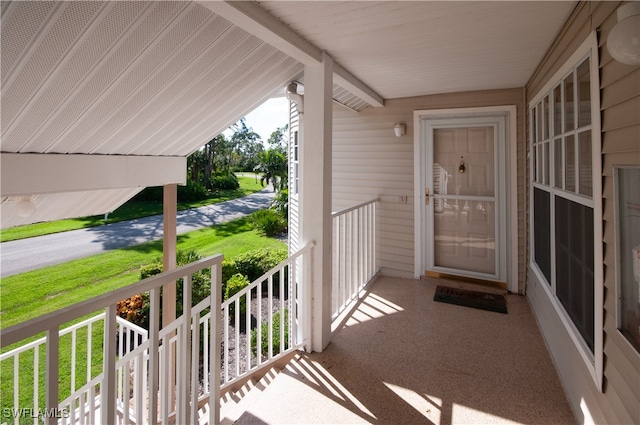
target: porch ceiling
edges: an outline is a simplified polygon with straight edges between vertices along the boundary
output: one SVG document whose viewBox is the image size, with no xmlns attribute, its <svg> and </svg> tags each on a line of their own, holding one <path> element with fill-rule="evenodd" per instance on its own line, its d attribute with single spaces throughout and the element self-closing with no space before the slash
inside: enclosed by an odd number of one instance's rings
<svg viewBox="0 0 640 425">
<path fill-rule="evenodd" d="M 149 156 L 186 157 L 271 96 L 279 94 L 290 81 L 302 78 L 303 68 L 319 51 L 326 50 L 336 59 L 334 98 L 356 110 L 383 104 L 385 98 L 523 86 L 576 2 L 256 2 L 74 2 L 6 1 L 2 2 L 1 49 L 1 129 L 0 149 L 3 153 Z M 61 217 L 58 206 L 63 198 L 67 218 L 112 211 L 141 188 L 134 181 L 129 188 L 105 186 L 98 206 L 88 203 L 81 186 L 72 194 L 49 193 L 39 198 L 37 216 L 19 217 L 11 204 L 24 197 L 8 196 L 5 184 L 18 177 L 2 174 L 2 228 Z M 64 176 L 53 175 L 46 170 L 32 169 L 39 178 L 84 181 L 87 176 L 73 169 L 64 171 Z M 25 196 L 46 193 L 35 190 Z"/>
<path fill-rule="evenodd" d="M 577 2 L 573 1 L 532 2 L 528 1 L 495 1 L 473 2 L 451 1 L 371 1 L 315 2 L 260 1 L 261 6 L 311 43 L 330 53 L 332 57 L 385 99 L 442 93 L 523 87 Z"/>
</svg>

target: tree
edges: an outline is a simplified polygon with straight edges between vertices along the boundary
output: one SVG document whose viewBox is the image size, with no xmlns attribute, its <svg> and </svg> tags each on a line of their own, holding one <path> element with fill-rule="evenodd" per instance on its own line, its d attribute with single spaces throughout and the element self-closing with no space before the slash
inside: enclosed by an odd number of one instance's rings
<svg viewBox="0 0 640 425">
<path fill-rule="evenodd" d="M 286 155 L 287 138 L 288 130 L 288 124 L 285 124 L 285 126 L 278 128 L 272 132 L 267 142 L 270 148 L 278 151 Z"/>
<path fill-rule="evenodd" d="M 229 163 L 230 166 L 237 167 L 247 171 L 253 169 L 257 164 L 257 156 L 264 150 L 262 142 L 259 135 L 254 132 L 252 128 L 246 126 L 245 120 L 243 117 L 239 122 L 234 125 L 235 131 L 231 138 L 232 148 L 235 154 L 235 161 Z"/>
<path fill-rule="evenodd" d="M 275 190 L 273 191 L 285 189 L 288 183 L 287 162 L 286 158 L 284 154 L 274 149 L 270 149 L 259 154 L 259 161 L 258 165 L 255 169 L 255 171 L 261 174 L 261 183 L 263 187 L 267 183 L 271 182 Z"/>
<path fill-rule="evenodd" d="M 201 182 L 205 166 L 205 157 L 204 152 L 201 148 L 187 157 L 187 173 L 188 179 L 194 182 Z"/>
</svg>

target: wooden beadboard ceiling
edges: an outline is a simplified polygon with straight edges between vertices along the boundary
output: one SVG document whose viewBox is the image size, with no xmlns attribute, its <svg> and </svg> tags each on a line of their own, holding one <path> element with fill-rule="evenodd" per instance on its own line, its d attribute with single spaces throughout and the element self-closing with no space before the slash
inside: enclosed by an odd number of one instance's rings
<svg viewBox="0 0 640 425">
<path fill-rule="evenodd" d="M 542 2 L 519 1 L 513 2 L 494 1 L 480 2 L 438 1 L 383 2 L 353 1 L 338 2 L 326 1 L 315 2 L 261 1 L 260 6 L 279 19 L 310 42 L 327 51 L 340 63 L 385 99 L 452 92 L 523 87 L 577 2 L 550 1 Z"/>
</svg>

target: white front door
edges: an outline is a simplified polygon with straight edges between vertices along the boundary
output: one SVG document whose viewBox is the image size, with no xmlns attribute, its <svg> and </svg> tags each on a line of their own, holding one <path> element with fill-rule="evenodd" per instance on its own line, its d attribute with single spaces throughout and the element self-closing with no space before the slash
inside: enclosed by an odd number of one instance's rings
<svg viewBox="0 0 640 425">
<path fill-rule="evenodd" d="M 506 254 L 505 249 L 507 228 L 505 194 L 505 116 L 487 116 L 486 117 L 426 118 L 421 123 L 424 145 L 424 200 L 426 272 L 455 275 L 493 281 L 506 282 Z"/>
</svg>

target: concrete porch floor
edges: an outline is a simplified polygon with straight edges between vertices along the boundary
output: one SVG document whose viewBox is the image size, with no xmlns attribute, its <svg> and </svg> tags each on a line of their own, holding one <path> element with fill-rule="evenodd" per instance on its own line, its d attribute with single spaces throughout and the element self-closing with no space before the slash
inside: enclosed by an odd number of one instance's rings
<svg viewBox="0 0 640 425">
<path fill-rule="evenodd" d="M 523 296 L 507 295 L 508 315 L 432 301 L 437 284 L 458 287 L 470 285 L 444 279 L 419 280 L 379 277 L 369 287 L 368 293 L 340 328 L 324 352 L 298 355 L 279 373 L 271 372 L 232 409 L 225 405 L 222 410 L 222 423 L 253 424 L 548 424 L 572 424 L 576 423 L 529 305 Z"/>
</svg>

